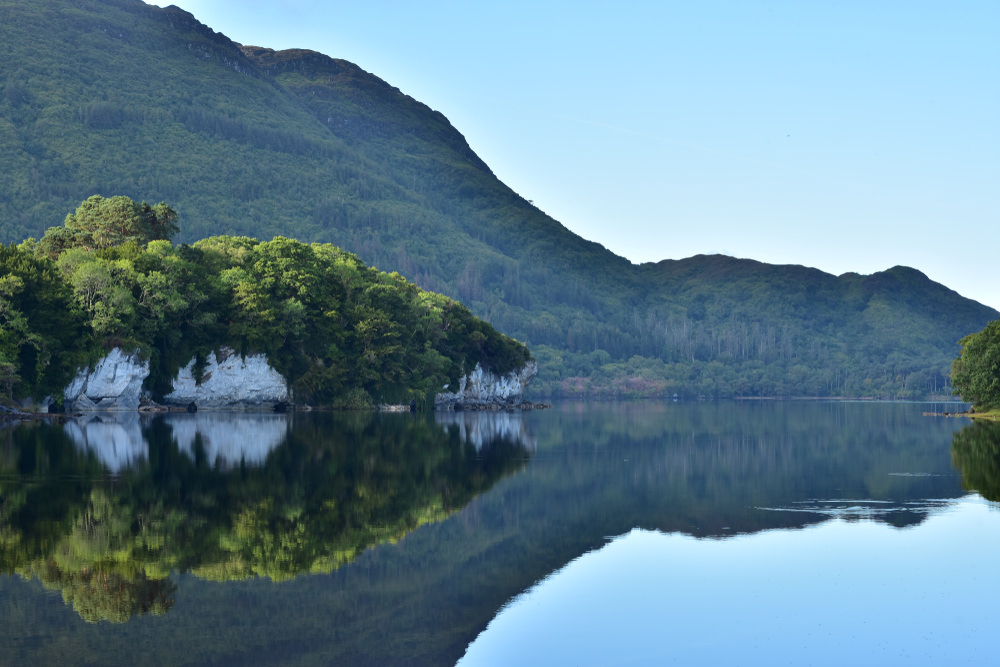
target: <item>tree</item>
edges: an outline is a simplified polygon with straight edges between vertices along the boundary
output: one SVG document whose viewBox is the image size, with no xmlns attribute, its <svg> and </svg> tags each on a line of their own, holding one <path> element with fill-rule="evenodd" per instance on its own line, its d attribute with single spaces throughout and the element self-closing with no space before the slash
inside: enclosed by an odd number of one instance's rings
<svg viewBox="0 0 1000 667">
<path fill-rule="evenodd" d="M 145 202 L 137 203 L 128 197 L 120 195 L 109 198 L 94 194 L 79 205 L 74 213 L 68 214 L 62 227 L 55 227 L 48 229 L 38 245 L 39 252 L 53 259 L 68 248 L 82 248 L 88 250 L 97 250 L 119 245 L 131 240 L 142 246 L 157 240 L 168 240 L 179 231 L 176 212 L 163 202 L 150 206 Z"/>
<path fill-rule="evenodd" d="M 1000 407 L 1000 319 L 989 323 L 981 332 L 968 335 L 958 342 L 962 347 L 961 356 L 952 363 L 951 380 L 953 392 L 972 404 L 978 410 Z"/>
</svg>

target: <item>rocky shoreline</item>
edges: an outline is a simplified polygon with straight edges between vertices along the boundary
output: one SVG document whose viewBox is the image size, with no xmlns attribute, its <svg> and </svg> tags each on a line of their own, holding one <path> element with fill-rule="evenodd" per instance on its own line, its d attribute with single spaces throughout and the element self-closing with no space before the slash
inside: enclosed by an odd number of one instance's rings
<svg viewBox="0 0 1000 667">
<path fill-rule="evenodd" d="M 153 401 L 141 387 L 150 373 L 149 362 L 140 358 L 138 352 L 128 353 L 117 347 L 90 367 L 80 369 L 63 392 L 65 414 L 97 412 L 150 412 L 216 410 L 261 412 L 312 409 L 308 406 L 297 406 L 287 380 L 270 365 L 266 356 L 261 354 L 243 356 L 228 348 L 224 347 L 208 355 L 198 373 L 196 358 L 179 370 L 172 383 L 172 391 L 163 398 L 162 404 Z M 523 401 L 523 395 L 528 384 L 537 375 L 537 362 L 531 360 L 522 367 L 501 375 L 478 365 L 459 380 L 459 386 L 451 393 L 447 384 L 435 397 L 434 409 L 438 411 L 520 411 L 546 408 L 552 406 Z M 25 419 L 48 414 L 55 401 L 50 395 L 40 401 L 30 400 L 21 404 L 21 409 L 3 408 L 0 417 L 6 420 Z M 376 409 L 387 412 L 415 411 L 415 401 L 407 405 L 379 405 Z"/>
</svg>

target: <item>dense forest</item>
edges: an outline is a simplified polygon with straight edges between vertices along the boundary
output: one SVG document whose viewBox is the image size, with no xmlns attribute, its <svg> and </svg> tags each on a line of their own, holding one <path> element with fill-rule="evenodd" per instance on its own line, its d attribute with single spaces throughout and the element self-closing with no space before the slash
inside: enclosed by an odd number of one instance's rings
<svg viewBox="0 0 1000 667">
<path fill-rule="evenodd" d="M 176 239 L 189 245 L 212 236 L 284 237 L 339 246 L 367 263 L 457 300 L 498 329 L 528 344 L 541 362 L 533 393 L 569 396 L 859 396 L 904 398 L 949 394 L 949 365 L 957 352 L 956 342 L 1000 315 L 935 283 L 916 270 L 900 266 L 872 275 L 831 275 L 799 266 L 774 266 L 723 256 L 700 256 L 639 266 L 575 235 L 501 183 L 446 118 L 352 63 L 304 50 L 277 51 L 234 43 L 176 7 L 156 8 L 135 0 L 37 1 L 0 0 L 0 52 L 9 65 L 0 73 L 0 241 L 10 243 L 39 236 L 87 196 L 125 194 L 137 200 L 168 201 L 185 222 Z"/>
<path fill-rule="evenodd" d="M 962 347 L 960 357 L 953 361 L 951 379 L 955 393 L 959 394 L 963 400 L 973 404 L 973 408 L 980 411 L 1000 408 L 1000 319 L 989 323 L 982 331 L 970 334 L 959 342 Z"/>
<path fill-rule="evenodd" d="M 531 358 L 525 346 L 503 335 L 451 299 L 425 291 L 396 274 L 381 273 L 331 244 L 307 244 L 279 237 L 265 243 L 246 237 L 215 236 L 190 245 L 173 246 L 168 238 L 177 228 L 177 216 L 167 204 L 138 204 L 125 196 L 92 196 L 67 217 L 64 226 L 50 228 L 40 240 L 0 246 L 0 379 L 7 399 L 60 395 L 76 370 L 116 347 L 137 351 L 150 361 L 151 373 L 147 383 L 154 399 L 168 393 L 178 368 L 224 346 L 244 354 L 263 353 L 289 383 L 298 402 L 345 407 L 365 407 L 377 402 L 425 402 L 479 364 L 501 374 L 522 366 Z"/>
</svg>

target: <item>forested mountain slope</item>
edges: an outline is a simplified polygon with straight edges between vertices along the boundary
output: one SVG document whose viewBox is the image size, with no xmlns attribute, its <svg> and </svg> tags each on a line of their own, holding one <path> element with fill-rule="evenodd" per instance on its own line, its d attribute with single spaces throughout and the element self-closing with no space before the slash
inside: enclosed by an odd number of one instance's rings
<svg viewBox="0 0 1000 667">
<path fill-rule="evenodd" d="M 980 329 L 998 313 L 936 285 L 914 270 L 899 268 L 871 276 L 832 276 L 801 267 L 777 267 L 725 257 L 702 257 L 638 266 L 572 233 L 502 184 L 443 116 L 353 64 L 313 52 L 238 45 L 177 8 L 159 9 L 135 0 L 0 0 L 0 176 L 0 241 L 11 242 L 42 234 L 91 194 L 170 202 L 180 215 L 180 240 L 189 243 L 212 235 L 289 236 L 307 242 L 331 242 L 388 272 L 395 270 L 426 288 L 456 297 L 501 330 L 529 344 L 541 363 L 536 388 L 542 392 L 611 395 L 834 395 L 911 396 L 942 389 L 959 337 Z"/>
</svg>

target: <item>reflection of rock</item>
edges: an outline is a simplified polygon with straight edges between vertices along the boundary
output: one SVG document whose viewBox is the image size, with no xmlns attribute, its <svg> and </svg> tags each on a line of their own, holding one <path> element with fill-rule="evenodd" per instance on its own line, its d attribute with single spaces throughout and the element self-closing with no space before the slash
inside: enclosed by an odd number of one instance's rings
<svg viewBox="0 0 1000 667">
<path fill-rule="evenodd" d="M 95 364 L 92 370 L 88 368 L 79 371 L 64 392 L 65 404 L 70 411 L 136 410 L 139 406 L 142 384 L 149 373 L 149 361 L 140 361 L 136 354 L 127 354 L 119 348 L 115 348 L 110 353 Z"/>
<path fill-rule="evenodd" d="M 462 440 L 470 442 L 478 451 L 498 440 L 508 440 L 532 452 L 536 451 L 537 443 L 534 437 L 528 433 L 520 412 L 437 412 L 434 420 L 440 425 L 446 428 L 453 425 L 457 426 Z"/>
<path fill-rule="evenodd" d="M 284 377 L 271 367 L 264 354 L 242 356 L 222 347 L 217 358 L 215 351 L 208 355 L 200 383 L 196 382 L 194 374 L 195 360 L 180 370 L 173 382 L 173 391 L 163 398 L 167 404 L 184 405 L 194 404 L 200 409 L 236 408 L 241 409 L 272 409 L 289 401 L 288 385 Z"/>
<path fill-rule="evenodd" d="M 537 374 L 537 362 L 531 360 L 522 367 L 502 376 L 497 375 L 477 364 L 474 370 L 460 380 L 458 392 L 443 392 L 436 395 L 435 406 L 442 410 L 454 409 L 456 405 L 475 408 L 490 407 L 513 407 L 520 403 L 527 385 Z"/>
<path fill-rule="evenodd" d="M 195 439 L 199 434 L 208 463 L 226 469 L 239 465 L 242 460 L 248 465 L 258 466 L 263 465 L 268 454 L 282 443 L 286 437 L 289 422 L 288 415 L 272 413 L 241 413 L 236 415 L 221 413 L 199 413 L 190 414 L 173 413 L 163 417 L 171 427 L 179 449 L 194 458 Z"/>
<path fill-rule="evenodd" d="M 178 449 L 194 459 L 196 437 L 200 437 L 208 463 L 224 469 L 239 465 L 241 461 L 254 466 L 263 465 L 267 455 L 284 441 L 288 426 L 288 415 L 271 413 L 248 413 L 230 414 L 210 413 L 173 413 L 160 416 L 171 427 Z M 142 425 L 153 418 L 136 412 L 117 412 L 113 413 L 94 413 L 82 418 L 66 421 L 65 430 L 77 446 L 84 451 L 92 451 L 111 472 L 117 473 L 148 457 L 148 444 L 142 432 Z"/>
<path fill-rule="evenodd" d="M 67 421 L 64 427 L 66 432 L 80 449 L 94 452 L 104 465 L 112 472 L 117 473 L 141 460 L 148 458 L 148 445 L 142 436 L 139 412 L 118 412 L 114 413 L 94 413 L 83 418 Z"/>
</svg>

